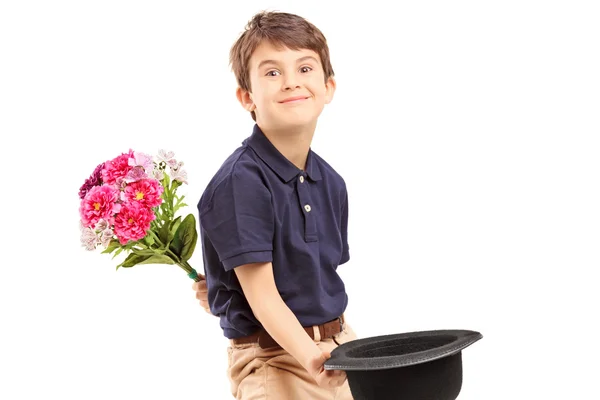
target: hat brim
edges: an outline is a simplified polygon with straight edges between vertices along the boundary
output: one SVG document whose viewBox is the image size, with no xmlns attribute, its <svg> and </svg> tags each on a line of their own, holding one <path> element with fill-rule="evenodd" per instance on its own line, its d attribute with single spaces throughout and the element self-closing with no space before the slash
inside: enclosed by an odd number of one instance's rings
<svg viewBox="0 0 600 400">
<path fill-rule="evenodd" d="M 354 340 L 342 344 L 331 351 L 331 356 L 324 364 L 325 370 L 382 370 L 409 366 L 428 362 L 455 354 L 479 340 L 483 337 L 481 333 L 468 330 L 434 330 L 432 331 L 412 332 L 372 337 Z"/>
</svg>

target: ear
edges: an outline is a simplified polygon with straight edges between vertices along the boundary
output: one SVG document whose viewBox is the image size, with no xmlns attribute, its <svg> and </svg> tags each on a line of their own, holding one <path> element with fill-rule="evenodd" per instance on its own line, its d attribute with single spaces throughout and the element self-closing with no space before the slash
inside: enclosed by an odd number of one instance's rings
<svg viewBox="0 0 600 400">
<path fill-rule="evenodd" d="M 325 99 L 325 104 L 329 104 L 332 100 L 335 92 L 336 86 L 336 82 L 334 78 L 330 77 L 325 84 L 326 88 Z"/>
<path fill-rule="evenodd" d="M 255 111 L 256 107 L 252 100 L 252 96 L 251 93 L 245 90 L 240 87 L 239 86 L 236 90 L 236 96 L 243 108 L 250 112 Z"/>
</svg>

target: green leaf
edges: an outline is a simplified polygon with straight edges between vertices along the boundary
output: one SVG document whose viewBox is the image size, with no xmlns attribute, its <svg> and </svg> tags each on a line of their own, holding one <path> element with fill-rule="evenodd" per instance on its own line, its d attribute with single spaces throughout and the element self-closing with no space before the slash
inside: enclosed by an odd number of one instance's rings
<svg viewBox="0 0 600 400">
<path fill-rule="evenodd" d="M 148 255 L 140 255 L 133 253 L 131 253 L 121 264 L 117 265 L 117 269 L 120 267 L 129 268 L 134 266 L 146 260 L 152 256 Z"/>
<path fill-rule="evenodd" d="M 109 244 L 105 250 L 101 252 L 101 254 L 106 253 L 110 254 L 111 253 L 116 249 L 120 247 L 120 244 L 118 240 L 113 239 Z"/>
<path fill-rule="evenodd" d="M 154 237 L 153 237 L 151 233 L 148 233 L 144 238 L 143 240 L 146 245 L 151 246 L 155 243 Z"/>
<path fill-rule="evenodd" d="M 149 258 L 139 263 L 140 264 L 167 264 L 172 265 L 176 262 L 169 257 L 165 255 L 155 254 Z"/>
<path fill-rule="evenodd" d="M 181 216 L 176 217 L 171 223 L 171 229 L 170 227 L 171 236 L 169 241 L 171 241 L 175 235 L 175 233 L 181 223 Z"/>
<path fill-rule="evenodd" d="M 147 254 L 143 255 L 134 253 L 131 253 L 122 263 L 117 266 L 117 270 L 119 267 L 130 268 L 136 265 L 149 264 L 167 264 L 171 265 L 175 264 L 174 260 L 167 256 L 159 254 L 155 254 L 151 255 Z"/>
<path fill-rule="evenodd" d="M 169 175 L 165 172 L 163 175 L 163 186 L 165 189 L 165 190 L 169 188 L 170 183 L 170 179 Z"/>
<path fill-rule="evenodd" d="M 188 205 L 185 203 L 180 203 L 182 204 L 177 204 L 174 208 L 174 212 L 177 212 L 180 208 L 185 207 Z"/>
<path fill-rule="evenodd" d="M 124 249 L 124 247 L 119 247 L 113 256 L 113 259 L 121 253 Z"/>
<path fill-rule="evenodd" d="M 167 246 L 168 246 L 170 240 L 169 238 L 170 228 L 170 224 L 166 221 L 161 228 L 159 230 L 159 238 L 161 242 Z"/>
<path fill-rule="evenodd" d="M 190 259 L 194 251 L 196 245 L 197 239 L 196 222 L 193 214 L 188 214 L 181 223 L 177 229 L 170 247 L 173 252 L 183 261 L 186 261 Z"/>
<path fill-rule="evenodd" d="M 152 249 L 132 249 L 132 252 L 135 254 L 142 256 L 151 256 L 155 254 L 155 251 Z"/>
</svg>

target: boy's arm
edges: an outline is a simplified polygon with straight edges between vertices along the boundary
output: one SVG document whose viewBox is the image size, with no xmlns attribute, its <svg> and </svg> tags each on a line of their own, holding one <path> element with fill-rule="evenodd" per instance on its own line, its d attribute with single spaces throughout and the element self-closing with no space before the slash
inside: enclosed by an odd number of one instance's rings
<svg viewBox="0 0 600 400">
<path fill-rule="evenodd" d="M 277 343 L 297 360 L 305 369 L 312 371 L 311 361 L 321 356 L 322 352 L 315 342 L 308 335 L 296 317 L 282 299 L 276 287 L 273 274 L 272 262 L 247 264 L 237 267 L 234 270 L 242 287 L 245 296 L 254 314 L 266 330 Z"/>
</svg>

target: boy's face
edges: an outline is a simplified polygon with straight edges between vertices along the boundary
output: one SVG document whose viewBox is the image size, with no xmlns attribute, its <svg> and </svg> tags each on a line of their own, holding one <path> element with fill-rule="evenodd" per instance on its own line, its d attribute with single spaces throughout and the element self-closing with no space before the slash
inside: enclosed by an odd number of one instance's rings
<svg viewBox="0 0 600 400">
<path fill-rule="evenodd" d="M 249 93 L 239 88 L 237 94 L 239 102 L 249 111 L 254 111 L 256 115 L 256 122 L 263 128 L 285 128 L 310 126 L 316 123 L 318 117 L 326 104 L 332 100 L 335 89 L 335 82 L 332 77 L 325 82 L 324 74 L 319 55 L 312 50 L 304 49 L 296 51 L 285 47 L 278 49 L 268 42 L 263 42 L 250 57 L 249 69 L 251 90 Z"/>
</svg>

